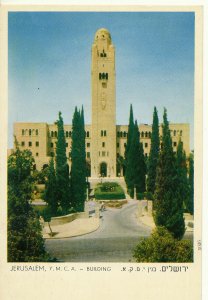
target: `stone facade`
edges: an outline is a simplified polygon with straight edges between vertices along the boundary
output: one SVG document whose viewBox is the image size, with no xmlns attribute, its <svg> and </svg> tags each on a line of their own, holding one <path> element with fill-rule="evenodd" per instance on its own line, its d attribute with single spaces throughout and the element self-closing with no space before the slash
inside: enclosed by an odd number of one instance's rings
<svg viewBox="0 0 208 300">
<path fill-rule="evenodd" d="M 92 96 L 92 125 L 85 125 L 86 137 L 86 157 L 88 162 L 91 166 L 91 178 L 97 178 L 101 176 L 112 178 L 119 176 L 123 176 L 123 170 L 117 167 L 117 158 L 121 156 L 124 157 L 125 147 L 127 140 L 128 125 L 116 125 L 116 103 L 115 90 L 116 86 L 115 81 L 115 49 L 112 43 L 111 36 L 108 30 L 102 28 L 96 32 L 92 48 L 91 82 Z M 21 149 L 30 149 L 35 159 L 37 169 L 39 170 L 49 163 L 50 157 L 55 155 L 57 135 L 57 128 L 56 124 L 39 123 L 14 123 L 14 133 Z M 175 152 L 180 137 L 187 155 L 190 153 L 189 138 L 190 133 L 189 128 L 189 124 L 170 124 L 171 135 L 173 142 L 173 148 Z M 139 127 L 141 141 L 143 145 L 145 157 L 149 155 L 151 144 L 151 137 L 152 125 L 140 124 Z M 66 140 L 66 149 L 68 160 L 70 165 L 70 157 L 72 125 L 64 125 Z M 160 134 L 162 134 L 162 127 L 160 124 Z"/>
</svg>

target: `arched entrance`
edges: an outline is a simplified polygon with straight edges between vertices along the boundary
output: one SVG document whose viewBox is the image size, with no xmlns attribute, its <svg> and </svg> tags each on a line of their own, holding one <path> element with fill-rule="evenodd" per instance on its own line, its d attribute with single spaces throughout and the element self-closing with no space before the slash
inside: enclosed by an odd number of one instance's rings
<svg viewBox="0 0 208 300">
<path fill-rule="evenodd" d="M 100 164 L 100 173 L 102 177 L 107 177 L 107 163 L 103 162 Z"/>
</svg>

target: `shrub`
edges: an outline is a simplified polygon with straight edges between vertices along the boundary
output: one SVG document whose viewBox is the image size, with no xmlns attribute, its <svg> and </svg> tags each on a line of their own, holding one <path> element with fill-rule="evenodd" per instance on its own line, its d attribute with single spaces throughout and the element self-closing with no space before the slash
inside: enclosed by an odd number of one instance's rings
<svg viewBox="0 0 208 300">
<path fill-rule="evenodd" d="M 94 193 L 97 200 L 112 200 L 125 199 L 125 194 L 121 186 L 114 182 L 105 182 L 105 183 L 97 185 L 97 186 Z"/>
<path fill-rule="evenodd" d="M 193 262 L 193 243 L 189 240 L 184 240 L 180 241 L 174 238 L 172 234 L 168 230 L 163 227 L 159 227 L 154 230 L 149 238 L 142 238 L 139 243 L 136 247 L 133 255 L 137 262 Z"/>
</svg>

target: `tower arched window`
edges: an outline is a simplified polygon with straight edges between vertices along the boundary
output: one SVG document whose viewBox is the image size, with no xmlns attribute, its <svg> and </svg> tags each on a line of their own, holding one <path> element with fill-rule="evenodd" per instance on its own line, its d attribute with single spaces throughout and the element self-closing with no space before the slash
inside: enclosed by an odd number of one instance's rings
<svg viewBox="0 0 208 300">
<path fill-rule="evenodd" d="M 36 129 L 36 136 L 37 136 L 39 132 L 38 133 L 38 129 Z"/>
<path fill-rule="evenodd" d="M 126 131 L 124 131 L 123 136 L 126 137 Z"/>
<path fill-rule="evenodd" d="M 57 131 L 55 131 L 54 134 L 57 139 Z"/>
<path fill-rule="evenodd" d="M 120 132 L 120 137 L 123 137 L 123 132 Z"/>
<path fill-rule="evenodd" d="M 23 128 L 22 130 L 22 135 L 26 134 L 25 133 L 25 130 Z"/>
<path fill-rule="evenodd" d="M 117 133 L 117 137 L 120 137 L 120 132 L 118 131 Z"/>
<path fill-rule="evenodd" d="M 174 130 L 174 136 L 176 136 L 176 130 Z"/>
<path fill-rule="evenodd" d="M 180 132 L 180 136 L 182 136 L 182 129 Z"/>
<path fill-rule="evenodd" d="M 89 131 L 88 132 L 87 130 L 86 135 L 89 139 Z"/>
<path fill-rule="evenodd" d="M 71 137 L 72 133 L 73 132 L 69 131 L 69 137 Z"/>
<path fill-rule="evenodd" d="M 144 132 L 142 130 L 141 135 L 142 139 L 144 136 Z"/>
<path fill-rule="evenodd" d="M 145 137 L 148 137 L 148 132 L 145 132 Z"/>
<path fill-rule="evenodd" d="M 32 132 L 30 128 L 29 130 L 29 136 L 30 134 L 30 137 Z"/>
<path fill-rule="evenodd" d="M 66 131 L 66 136 L 68 139 L 68 131 Z"/>
<path fill-rule="evenodd" d="M 151 132 L 149 132 L 149 138 L 151 138 Z"/>
</svg>

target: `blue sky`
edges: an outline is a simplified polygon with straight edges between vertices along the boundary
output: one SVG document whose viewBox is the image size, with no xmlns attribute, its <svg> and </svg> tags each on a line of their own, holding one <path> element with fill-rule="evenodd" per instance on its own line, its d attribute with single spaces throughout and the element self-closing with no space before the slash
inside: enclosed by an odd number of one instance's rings
<svg viewBox="0 0 208 300">
<path fill-rule="evenodd" d="M 134 114 L 139 123 L 152 123 L 152 115 L 154 106 L 158 108 L 160 122 L 162 122 L 163 107 L 167 107 L 169 122 L 191 123 L 191 146 L 193 150 L 194 84 L 194 13 L 158 12 L 126 12 L 122 13 L 116 12 L 109 13 L 85 12 L 9 12 L 9 147 L 12 147 L 13 133 L 12 127 L 14 122 L 45 122 L 52 123 L 57 119 L 58 111 L 62 111 L 65 124 L 71 124 L 74 107 L 84 105 L 85 111 L 85 123 L 91 123 L 91 80 L 90 76 L 91 60 L 91 47 L 96 30 L 102 27 L 107 28 L 111 33 L 113 43 L 116 48 L 116 84 L 117 124 L 128 124 L 129 104 L 133 104 Z"/>
</svg>

